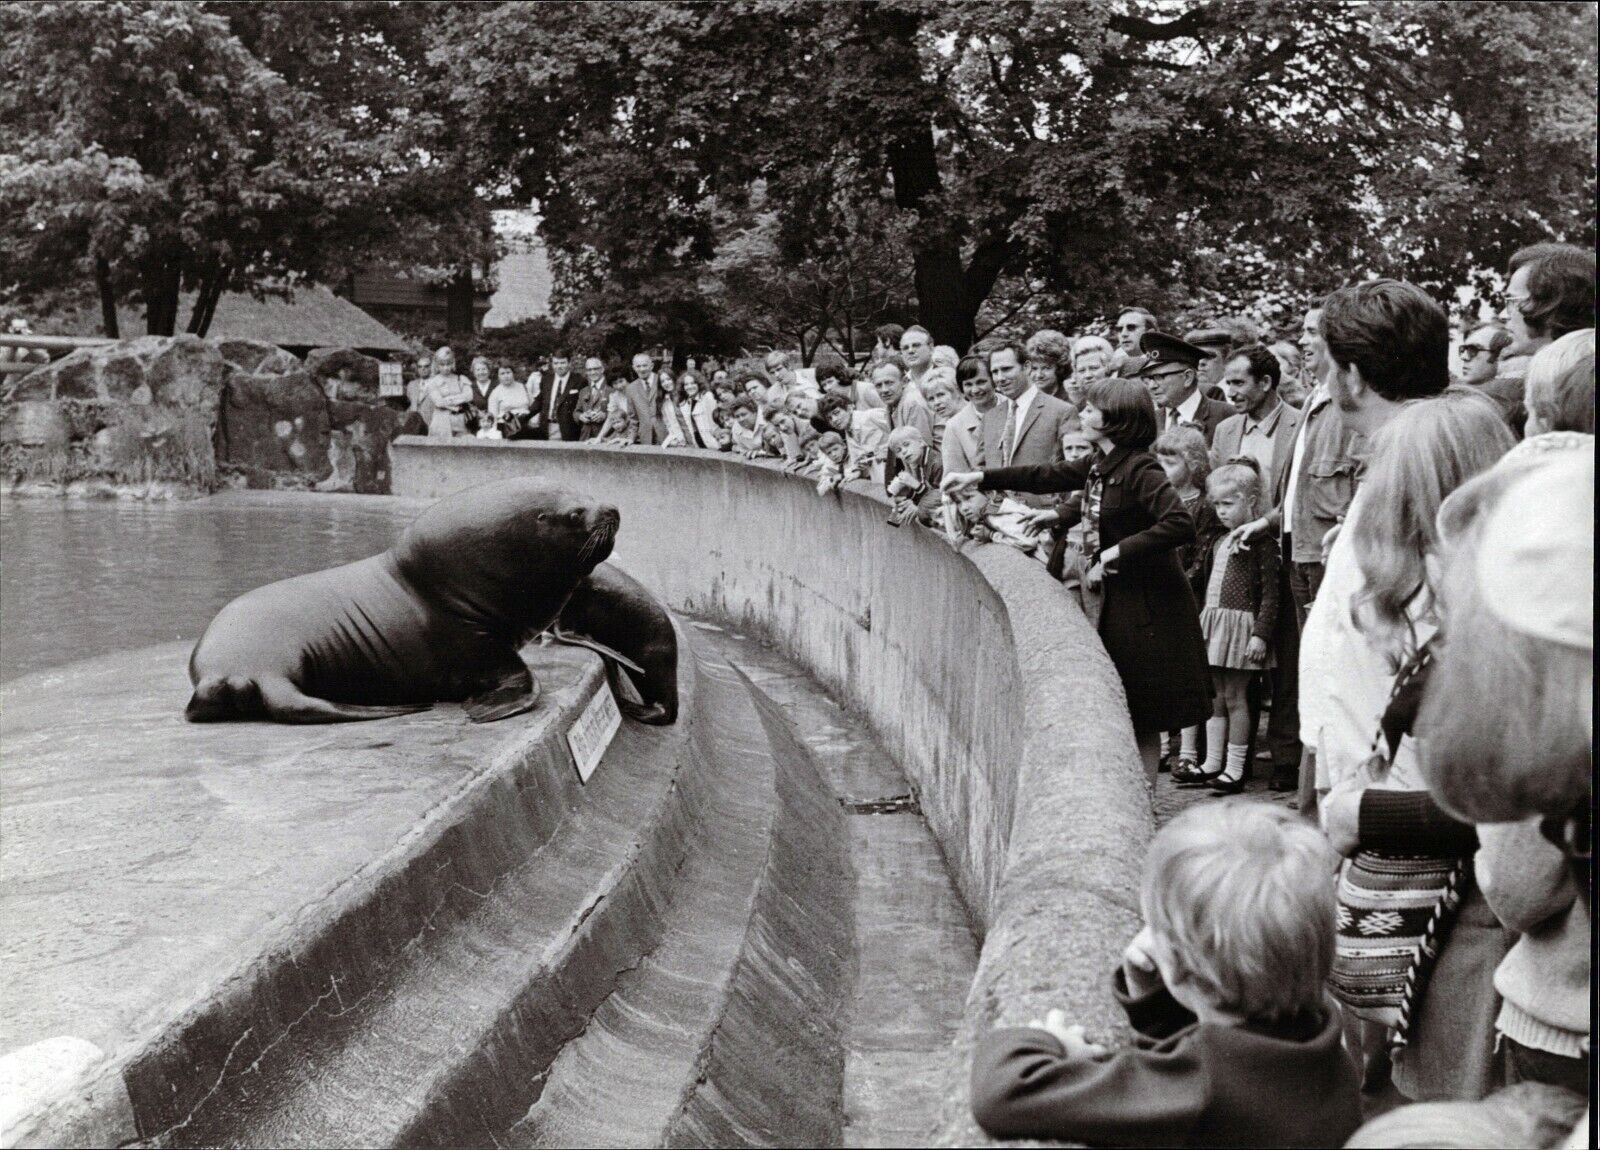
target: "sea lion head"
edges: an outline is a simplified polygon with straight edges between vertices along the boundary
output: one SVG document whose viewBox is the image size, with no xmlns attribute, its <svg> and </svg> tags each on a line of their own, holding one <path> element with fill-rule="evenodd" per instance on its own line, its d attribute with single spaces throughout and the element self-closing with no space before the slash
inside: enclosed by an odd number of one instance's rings
<svg viewBox="0 0 1600 1150">
<path fill-rule="evenodd" d="M 536 479 L 514 479 L 480 486 L 445 498 L 426 510 L 404 533 L 392 552 L 402 574 L 420 593 L 466 619 L 491 627 L 520 631 L 542 628 L 552 619 L 574 587 L 610 555 L 621 517 L 616 508 Z"/>
</svg>

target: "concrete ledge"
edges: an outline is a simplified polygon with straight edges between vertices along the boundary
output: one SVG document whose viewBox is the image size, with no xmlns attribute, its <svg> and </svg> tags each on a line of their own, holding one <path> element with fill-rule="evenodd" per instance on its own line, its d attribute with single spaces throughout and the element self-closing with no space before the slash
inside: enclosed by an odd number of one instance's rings
<svg viewBox="0 0 1600 1150">
<path fill-rule="evenodd" d="M 319 1040 L 345 1047 L 413 955 L 426 953 L 435 973 L 450 971 L 439 950 L 455 927 L 498 912 L 528 882 L 504 880 L 519 867 L 541 871 L 526 896 L 554 922 L 545 941 L 527 907 L 505 908 L 529 936 L 511 947 L 511 999 L 461 978 L 438 981 L 479 995 L 469 1009 L 505 1073 L 525 1079 L 521 1060 L 552 1057 L 659 927 L 650 914 L 681 861 L 695 785 L 678 768 L 698 761 L 692 721 L 659 730 L 627 725 L 584 800 L 561 733 L 603 680 L 596 656 L 564 646 L 528 652 L 547 699 L 535 714 L 490 726 L 471 725 L 454 705 L 384 723 L 292 728 L 252 724 L 188 725 L 181 720 L 186 644 L 170 644 L 24 677 L 0 690 L 6 760 L 3 829 L 5 921 L 10 939 L 29 939 L 31 950 L 7 956 L 8 995 L 0 996 L 0 1052 L 66 1036 L 105 1057 L 74 1072 L 7 1125 L 6 1145 L 116 1144 L 134 1137 L 206 1142 L 239 1141 L 232 1124 L 263 1100 L 260 1086 L 282 1059 L 315 1066 Z M 365 1071 L 373 1130 L 422 1126 L 430 1131 L 489 1117 L 457 1099 L 464 1081 L 485 1078 L 470 1060 L 393 1080 Z M 567 824 L 580 804 L 596 813 L 569 865 L 561 866 Z M 429 1114 L 420 1120 L 382 1094 L 401 1084 Z M 418 1002 L 419 1023 L 463 1026 Z M 468 961 L 485 971 L 485 949 L 468 937 Z M 610 760 L 619 753 L 639 775 L 625 775 Z M 691 716 L 695 673 L 682 676 Z M 271 1143 L 270 1123 L 244 1123 Z"/>
<path fill-rule="evenodd" d="M 949 1084 L 939 1140 L 956 1145 L 983 1141 L 966 1107 L 970 1045 L 982 1030 L 1060 1006 L 1100 1034 L 1120 1029 L 1103 980 L 1138 923 L 1137 884 L 1152 825 L 1148 793 L 1116 672 L 1075 602 L 1034 562 L 998 545 L 956 551 L 932 532 L 886 525 L 887 501 L 861 483 L 836 497 L 817 497 L 812 485 L 769 466 L 696 451 L 404 438 L 391 447 L 396 495 L 435 498 L 493 480 L 531 473 L 612 501 L 624 514 L 616 560 L 675 608 L 720 619 L 773 641 L 865 720 L 918 786 L 921 802 L 984 946 L 959 1037 L 945 1071 Z"/>
</svg>

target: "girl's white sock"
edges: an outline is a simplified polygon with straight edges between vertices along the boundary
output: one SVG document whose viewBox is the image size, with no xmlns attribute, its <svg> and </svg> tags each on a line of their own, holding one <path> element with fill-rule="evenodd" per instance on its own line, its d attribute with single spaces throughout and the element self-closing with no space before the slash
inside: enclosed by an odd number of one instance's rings
<svg viewBox="0 0 1600 1150">
<path fill-rule="evenodd" d="M 1220 781 L 1231 783 L 1238 781 L 1243 776 L 1247 751 L 1247 745 L 1237 744 L 1228 744 L 1226 750 L 1226 764 L 1220 777 Z"/>
<path fill-rule="evenodd" d="M 1205 764 L 1205 773 L 1210 774 L 1223 770 L 1224 764 L 1223 758 L 1228 727 L 1228 717 L 1214 717 L 1207 720 L 1206 727 L 1207 749 Z"/>
<path fill-rule="evenodd" d="M 1172 748 L 1170 732 L 1162 731 L 1159 737 L 1159 754 L 1164 758 L 1170 754 Z"/>
<path fill-rule="evenodd" d="M 1199 724 L 1183 728 L 1180 735 L 1180 756 L 1195 759 L 1198 753 L 1199 731 Z"/>
</svg>

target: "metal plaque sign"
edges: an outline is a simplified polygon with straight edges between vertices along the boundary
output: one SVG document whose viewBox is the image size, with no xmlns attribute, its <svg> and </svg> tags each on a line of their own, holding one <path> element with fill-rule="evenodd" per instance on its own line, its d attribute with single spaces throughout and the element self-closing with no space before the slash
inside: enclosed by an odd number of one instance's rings
<svg viewBox="0 0 1600 1150">
<path fill-rule="evenodd" d="M 567 733 L 567 739 L 580 780 L 586 783 L 592 775 L 621 724 L 621 715 L 608 682 L 602 681 L 599 688 L 582 710 Z"/>
</svg>

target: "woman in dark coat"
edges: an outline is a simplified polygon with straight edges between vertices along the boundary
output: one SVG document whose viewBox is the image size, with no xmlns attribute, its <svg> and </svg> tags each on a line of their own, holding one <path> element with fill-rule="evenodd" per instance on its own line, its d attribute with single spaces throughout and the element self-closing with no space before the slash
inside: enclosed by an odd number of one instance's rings
<svg viewBox="0 0 1600 1150">
<path fill-rule="evenodd" d="M 1097 449 L 1087 460 L 956 473 L 945 478 L 946 489 L 977 485 L 983 489 L 1046 494 L 1084 489 L 1085 554 L 1095 561 L 1084 577 L 1089 587 L 1103 586 L 1103 604 L 1099 625 L 1102 641 L 1123 682 L 1139 750 L 1152 785 L 1156 777 L 1160 732 L 1205 722 L 1211 711 L 1212 691 L 1196 601 L 1177 557 L 1178 548 L 1195 540 L 1195 523 L 1148 449 L 1156 437 L 1156 414 L 1147 389 L 1135 381 L 1109 378 L 1090 385 L 1080 418 L 1083 433 Z"/>
</svg>

